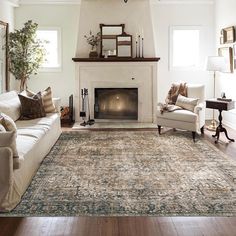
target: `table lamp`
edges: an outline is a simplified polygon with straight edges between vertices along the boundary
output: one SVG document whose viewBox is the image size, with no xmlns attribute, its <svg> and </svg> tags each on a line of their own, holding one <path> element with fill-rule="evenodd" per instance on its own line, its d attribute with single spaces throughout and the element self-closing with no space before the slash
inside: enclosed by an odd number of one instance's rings
<svg viewBox="0 0 236 236">
<path fill-rule="evenodd" d="M 226 71 L 226 62 L 224 57 L 222 56 L 210 56 L 207 58 L 206 69 L 208 71 L 213 71 L 214 73 L 214 78 L 213 76 L 214 82 L 214 99 L 215 97 L 215 84 L 216 72 L 222 72 Z M 210 125 L 206 128 L 209 130 L 214 131 L 216 130 L 217 123 L 215 119 L 215 113 L 213 109 L 213 118 Z"/>
</svg>

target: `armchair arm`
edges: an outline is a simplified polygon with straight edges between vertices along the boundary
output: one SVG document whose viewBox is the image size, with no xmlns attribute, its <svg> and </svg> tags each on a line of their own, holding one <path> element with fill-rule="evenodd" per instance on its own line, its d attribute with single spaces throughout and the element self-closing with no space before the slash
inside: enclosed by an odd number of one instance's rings
<svg viewBox="0 0 236 236">
<path fill-rule="evenodd" d="M 205 104 L 203 103 L 199 103 L 196 107 L 195 105 L 194 112 L 195 113 L 197 114 L 205 108 Z"/>
<path fill-rule="evenodd" d="M 3 200 L 4 200 L 10 189 L 13 181 L 13 153 L 11 149 L 7 147 L 0 147 L 0 210 L 1 208 L 1 204 Z"/>
<path fill-rule="evenodd" d="M 57 112 L 60 113 L 60 112 L 61 98 L 52 98 L 54 104 Z"/>
<path fill-rule="evenodd" d="M 199 129 L 203 127 L 205 124 L 205 103 L 203 102 L 201 103 L 200 103 L 195 107 L 194 112 L 195 113 L 198 115 L 198 125 Z"/>
</svg>

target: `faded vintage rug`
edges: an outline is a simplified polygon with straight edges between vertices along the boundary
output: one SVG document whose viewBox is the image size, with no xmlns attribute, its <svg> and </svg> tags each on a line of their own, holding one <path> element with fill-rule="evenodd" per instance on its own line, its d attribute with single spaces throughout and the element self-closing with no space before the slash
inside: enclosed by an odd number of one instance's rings
<svg viewBox="0 0 236 236">
<path fill-rule="evenodd" d="M 22 202 L 8 215 L 25 216 L 134 216 L 228 216 L 236 216 L 236 163 L 225 156 L 212 145 L 201 138 L 197 138 L 196 144 L 192 142 L 191 132 L 168 132 L 160 136 L 154 131 L 79 131 L 63 133 L 49 154 L 45 159 L 27 191 L 23 197 Z"/>
</svg>

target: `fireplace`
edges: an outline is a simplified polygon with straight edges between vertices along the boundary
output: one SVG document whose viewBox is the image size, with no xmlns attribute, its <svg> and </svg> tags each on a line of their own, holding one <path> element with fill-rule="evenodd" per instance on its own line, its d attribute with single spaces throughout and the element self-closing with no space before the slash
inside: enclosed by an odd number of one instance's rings
<svg viewBox="0 0 236 236">
<path fill-rule="evenodd" d="M 138 88 L 95 88 L 94 91 L 95 98 L 94 111 L 94 118 L 97 119 L 105 119 L 128 120 L 138 120 Z"/>
</svg>

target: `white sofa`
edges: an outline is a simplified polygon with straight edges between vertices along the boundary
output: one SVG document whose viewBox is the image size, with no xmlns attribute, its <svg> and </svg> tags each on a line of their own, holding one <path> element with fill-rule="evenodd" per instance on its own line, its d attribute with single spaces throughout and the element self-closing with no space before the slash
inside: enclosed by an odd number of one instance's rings
<svg viewBox="0 0 236 236">
<path fill-rule="evenodd" d="M 22 196 L 25 192 L 45 156 L 47 155 L 59 137 L 61 133 L 60 117 L 59 113 L 48 113 L 46 117 L 30 120 L 16 120 L 20 114 L 20 102 L 16 91 L 11 91 L 11 92 L 0 94 L 0 104 L 6 104 L 7 111 L 0 106 L 0 112 L 8 113 L 7 115 L 11 116 L 15 121 L 17 128 L 17 138 L 16 140 L 17 150 L 21 160 L 20 169 L 13 169 L 13 157 L 11 149 L 7 147 L 0 147 L 0 212 L 11 211 L 20 201 Z M 52 99 L 56 107 L 57 111 L 59 111 L 60 99 Z"/>
<path fill-rule="evenodd" d="M 159 134 L 161 134 L 161 126 L 166 127 L 168 127 L 192 131 L 193 140 L 195 141 L 195 136 L 196 132 L 199 132 L 204 133 L 205 117 L 205 86 L 203 85 L 191 84 L 187 84 L 187 91 L 188 97 L 193 98 L 198 98 L 199 102 L 197 106 L 195 107 L 194 112 L 187 110 L 181 109 L 183 110 L 176 110 L 172 112 L 167 112 L 161 113 L 160 109 L 158 109 L 157 114 L 157 122 Z"/>
</svg>

